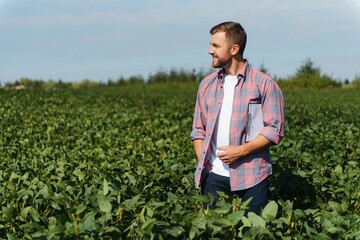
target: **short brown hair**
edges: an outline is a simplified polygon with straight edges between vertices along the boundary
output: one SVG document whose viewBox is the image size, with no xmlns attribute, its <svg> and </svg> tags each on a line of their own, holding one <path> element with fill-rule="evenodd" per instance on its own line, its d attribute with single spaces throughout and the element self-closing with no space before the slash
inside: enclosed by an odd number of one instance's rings
<svg viewBox="0 0 360 240">
<path fill-rule="evenodd" d="M 212 35 L 218 32 L 225 32 L 225 36 L 231 41 L 235 44 L 238 44 L 240 47 L 240 54 L 243 55 L 246 46 L 247 36 L 246 32 L 243 27 L 239 23 L 235 22 L 223 22 L 211 28 L 210 33 Z"/>
</svg>

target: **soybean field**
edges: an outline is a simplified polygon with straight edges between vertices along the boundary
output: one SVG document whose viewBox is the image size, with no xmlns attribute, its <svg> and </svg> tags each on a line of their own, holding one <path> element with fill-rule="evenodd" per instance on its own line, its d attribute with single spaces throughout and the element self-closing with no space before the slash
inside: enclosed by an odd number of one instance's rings
<svg viewBox="0 0 360 240">
<path fill-rule="evenodd" d="M 223 194 L 215 210 L 203 209 L 203 203 L 209 200 L 207 196 L 201 196 L 198 189 L 194 188 L 193 175 L 197 162 L 189 136 L 191 129 L 197 86 L 193 85 L 155 85 L 100 87 L 86 89 L 32 90 L 0 90 L 0 239 L 322 239 L 360 239 L 360 94 L 358 90 L 343 89 L 316 91 L 304 90 L 284 91 L 286 122 L 286 135 L 280 144 L 271 148 L 274 173 L 271 177 L 270 201 L 260 215 L 244 214 L 246 204 L 237 199 L 231 201 Z"/>
</svg>

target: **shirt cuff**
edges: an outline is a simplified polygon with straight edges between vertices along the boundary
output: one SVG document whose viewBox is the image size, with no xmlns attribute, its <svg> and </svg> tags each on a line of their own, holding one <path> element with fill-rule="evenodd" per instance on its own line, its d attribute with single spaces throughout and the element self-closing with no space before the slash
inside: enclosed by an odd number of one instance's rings
<svg viewBox="0 0 360 240">
<path fill-rule="evenodd" d="M 192 140 L 192 141 L 196 139 L 204 139 L 205 137 L 205 131 L 201 131 L 198 129 L 196 129 L 192 131 L 190 135 L 190 140 Z"/>
<path fill-rule="evenodd" d="M 284 134 L 281 134 L 278 129 L 277 129 L 273 127 L 264 127 L 260 134 L 262 135 L 270 141 L 275 144 L 279 144 L 281 140 L 282 139 Z"/>
</svg>

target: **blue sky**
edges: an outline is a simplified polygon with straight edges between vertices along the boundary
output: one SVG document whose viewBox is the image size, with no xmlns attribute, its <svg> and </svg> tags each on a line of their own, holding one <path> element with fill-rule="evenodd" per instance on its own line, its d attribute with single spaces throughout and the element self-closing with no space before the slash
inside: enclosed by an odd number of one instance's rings
<svg viewBox="0 0 360 240">
<path fill-rule="evenodd" d="M 309 57 L 325 73 L 336 79 L 351 80 L 360 75 L 360 0 L 304 0 L 300 1 L 290 0 L 286 1 L 276 0 L 228 0 L 223 1 L 205 0 L 88 0 L 0 0 L 0 83 L 12 82 L 23 77 L 46 80 L 80 81 L 87 78 L 96 81 L 116 80 L 121 76 L 125 77 L 140 75 L 145 78 L 161 70 L 167 71 L 172 69 L 199 70 L 208 70 L 211 66 L 211 58 L 208 54 L 209 38 L 209 29 L 220 22 L 231 20 L 240 22 L 248 33 L 248 40 L 245 56 L 255 68 L 263 64 L 273 76 L 286 77 L 293 75 L 302 63 Z"/>
</svg>

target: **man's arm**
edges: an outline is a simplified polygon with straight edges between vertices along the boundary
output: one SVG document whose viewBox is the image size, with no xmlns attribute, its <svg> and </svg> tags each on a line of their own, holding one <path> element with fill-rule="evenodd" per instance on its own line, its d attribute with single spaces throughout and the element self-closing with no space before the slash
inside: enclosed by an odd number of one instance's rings
<svg viewBox="0 0 360 240">
<path fill-rule="evenodd" d="M 273 143 L 262 135 L 258 135 L 255 139 L 242 145 L 236 146 L 221 146 L 217 148 L 219 151 L 218 155 L 219 159 L 223 161 L 226 164 L 231 164 L 235 162 L 236 160 L 240 158 L 259 151 L 272 145 Z"/>
<path fill-rule="evenodd" d="M 272 80 L 267 82 L 267 85 L 264 92 L 265 98 L 262 108 L 263 114 L 264 127 L 260 134 L 254 139 L 242 145 L 236 146 L 226 146 L 218 147 L 219 152 L 218 156 L 224 163 L 229 164 L 234 163 L 237 159 L 262 150 L 272 145 L 278 144 L 284 135 L 285 128 L 284 125 L 285 120 L 284 111 L 284 102 L 282 94 L 280 89 L 274 80 Z"/>
<path fill-rule="evenodd" d="M 194 149 L 196 154 L 197 160 L 200 161 L 200 158 L 203 144 L 204 140 L 202 139 L 197 139 L 193 140 Z"/>
<path fill-rule="evenodd" d="M 260 134 L 262 135 L 276 145 L 280 142 L 284 135 L 285 131 L 285 122 L 284 105 L 284 101 L 282 93 L 279 87 L 275 81 L 273 80 L 267 82 L 263 95 L 264 96 L 262 109 L 263 115 L 264 127 Z"/>
</svg>

